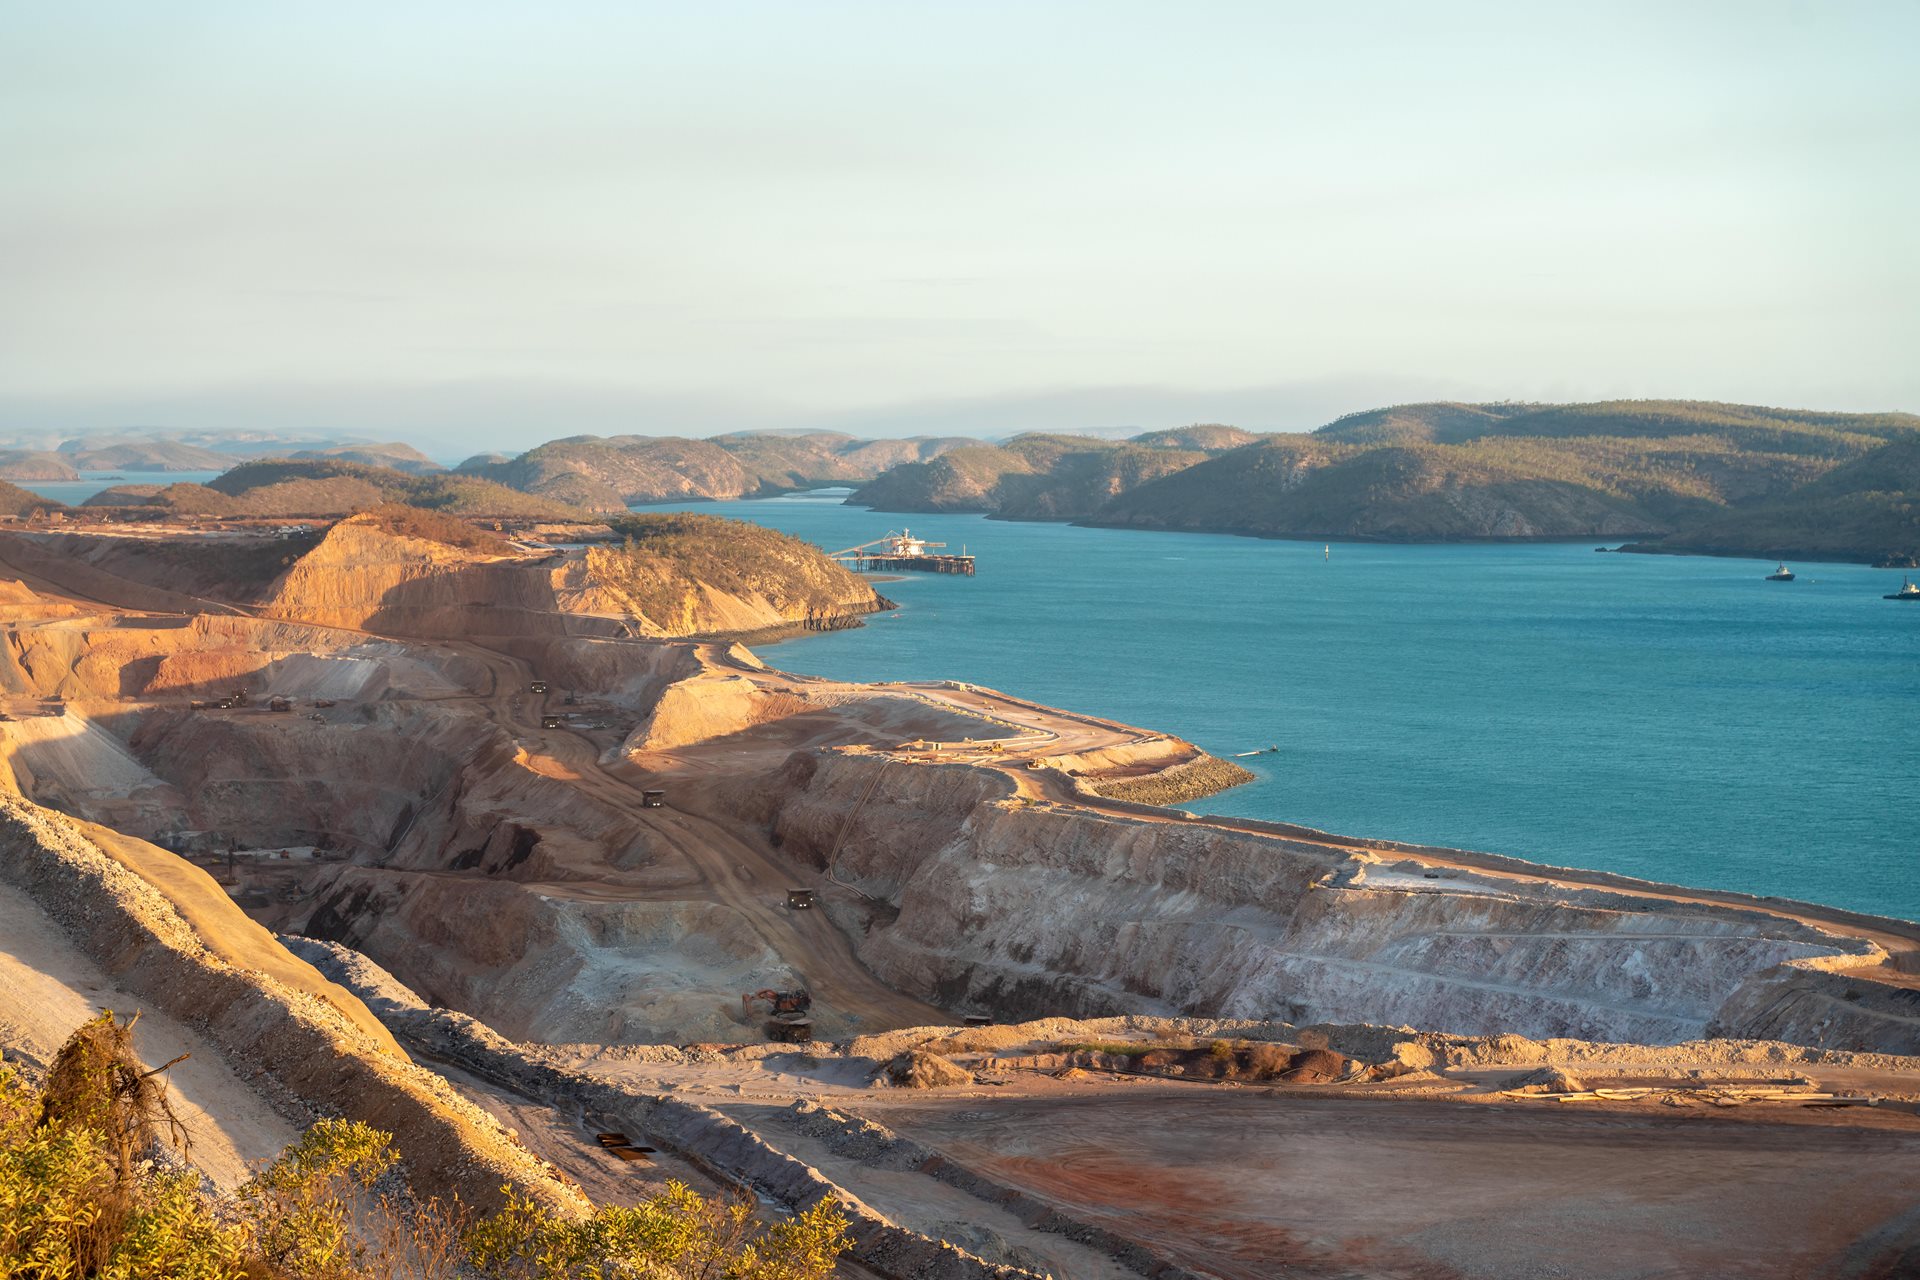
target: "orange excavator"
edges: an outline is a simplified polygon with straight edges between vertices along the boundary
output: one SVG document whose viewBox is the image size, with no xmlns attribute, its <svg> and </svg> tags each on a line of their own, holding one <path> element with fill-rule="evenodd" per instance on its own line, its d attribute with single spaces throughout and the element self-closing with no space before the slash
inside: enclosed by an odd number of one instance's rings
<svg viewBox="0 0 1920 1280">
<path fill-rule="evenodd" d="M 763 1002 L 768 1006 L 770 1017 L 764 1027 L 769 1039 L 779 1042 L 806 1042 L 812 1039 L 811 1020 L 807 1015 L 813 999 L 807 990 L 781 991 L 764 989 L 754 993 L 742 994 L 743 1012 L 750 1016 L 755 1002 Z"/>
</svg>

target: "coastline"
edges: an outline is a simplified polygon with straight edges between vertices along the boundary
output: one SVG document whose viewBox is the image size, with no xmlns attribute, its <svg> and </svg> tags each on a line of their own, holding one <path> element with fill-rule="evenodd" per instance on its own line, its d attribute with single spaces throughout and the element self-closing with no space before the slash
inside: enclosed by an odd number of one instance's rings
<svg viewBox="0 0 1920 1280">
<path fill-rule="evenodd" d="M 1911 570 L 1920 566 L 1914 557 L 1906 557 L 1907 564 L 1889 563 L 1901 558 L 1864 553 L 1848 555 L 1825 549 L 1817 551 L 1786 549 L 1775 549 L 1758 552 L 1743 549 L 1710 547 L 1669 547 L 1654 543 L 1626 543 L 1611 549 L 1612 553 L 1750 559 L 1760 561 L 1793 561 L 1806 564 L 1856 564 L 1887 571 Z"/>
<path fill-rule="evenodd" d="M 1635 534 L 1584 533 L 1559 535 L 1493 536 L 1462 538 L 1401 538 L 1349 533 L 1286 533 L 1251 530 L 1229 526 L 1162 526 L 1102 521 L 1090 518 L 1009 516 L 977 508 L 907 510 L 867 506 L 850 500 L 842 504 L 885 515 L 924 516 L 978 516 L 988 521 L 1012 524 L 1050 524 L 1145 533 L 1186 534 L 1238 537 L 1265 541 L 1377 546 L 1487 546 L 1621 543 L 1606 548 L 1607 552 L 1764 560 L 1795 560 L 1807 563 L 1859 564 L 1874 568 L 1912 568 L 1920 566 L 1882 563 L 1889 558 L 1884 551 L 1865 551 L 1665 546 L 1657 542 L 1637 542 L 1630 539 L 1654 536 L 1651 532 Z"/>
<path fill-rule="evenodd" d="M 1920 921 L 1782 895 L 1709 887 L 1462 847 L 1335 832 L 1283 819 L 1183 813 L 1177 805 L 1231 789 L 1255 777 L 1242 767 L 1198 749 L 1170 764 L 1104 780 L 1064 767 L 1078 758 L 1050 759 L 1024 744 L 1013 750 L 951 762 L 992 769 L 1015 778 L 1017 794 L 1029 791 L 1015 764 L 1022 761 L 1042 782 L 1035 795 L 1052 791 L 1051 802 L 1065 809 L 1244 833 L 1337 848 L 1402 856 L 1437 865 L 1538 879 L 1566 885 L 1701 902 L 1890 935 L 1907 945 L 1897 971 L 1920 975 Z M 937 682 L 964 691 L 965 700 L 942 694 L 942 700 L 968 706 L 977 716 L 987 707 L 1005 707 L 1107 728 L 1151 743 L 1181 742 L 1150 729 L 956 681 Z M 828 684 L 849 683 L 769 666 L 757 674 L 782 681 Z M 880 692 L 905 687 L 904 682 L 864 682 L 863 687 Z M 1029 731 L 1006 715 L 984 715 L 1003 727 Z M 984 751 L 988 740 L 969 740 L 969 746 Z"/>
</svg>

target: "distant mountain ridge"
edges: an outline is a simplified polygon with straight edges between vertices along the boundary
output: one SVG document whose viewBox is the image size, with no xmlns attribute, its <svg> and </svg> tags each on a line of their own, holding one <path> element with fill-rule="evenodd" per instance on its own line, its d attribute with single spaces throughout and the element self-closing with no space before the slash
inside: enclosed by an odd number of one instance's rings
<svg viewBox="0 0 1920 1280">
<path fill-rule="evenodd" d="M 984 511 L 1002 518 L 1072 520 L 1092 515 L 1118 495 L 1154 479 L 1181 471 L 1206 460 L 1209 454 L 1201 449 L 1165 447 L 1134 441 L 1111 441 L 1089 436 L 1030 434 L 1013 438 L 1002 445 L 972 444 L 948 451 L 929 462 L 902 464 L 857 490 L 849 502 L 890 511 Z M 1177 432 L 1149 433 L 1177 443 L 1184 438 Z"/>
<path fill-rule="evenodd" d="M 1869 560 L 1920 553 L 1908 494 L 1920 497 L 1908 454 L 1920 439 L 1920 417 L 1906 414 L 1847 414 L 1685 401 L 1624 401 L 1580 405 L 1434 404 L 1399 406 L 1349 415 L 1303 438 L 1272 437 L 1118 496 L 1088 521 L 1136 528 L 1197 529 L 1285 537 L 1437 541 L 1484 539 L 1636 538 L 1657 547 L 1775 554 L 1785 550 Z"/>
<path fill-rule="evenodd" d="M 111 487 L 84 501 L 83 507 L 153 507 L 183 515 L 319 517 L 346 515 L 395 502 L 448 515 L 539 518 L 562 520 L 578 519 L 585 513 L 557 501 L 517 491 L 487 480 L 440 471 L 423 475 L 332 458 L 258 460 L 239 464 L 204 485 L 181 483 L 166 486 L 126 485 Z"/>
<path fill-rule="evenodd" d="M 1282 537 L 1426 541 L 1533 539 L 1633 540 L 1640 549 L 1904 562 L 1920 558 L 1919 416 L 1902 413 L 1843 413 L 1697 401 L 1649 400 L 1572 404 L 1435 402 L 1389 406 L 1343 416 L 1313 432 L 1261 434 L 1214 422 L 1137 433 L 1027 433 L 996 442 L 955 436 L 872 440 L 812 430 L 738 432 L 701 440 L 672 436 L 571 436 L 514 455 L 476 454 L 450 473 L 405 443 L 335 442 L 236 467 L 208 486 L 119 486 L 86 505 L 137 504 L 213 513 L 308 514 L 396 501 L 475 513 L 574 516 L 667 501 L 738 499 L 831 485 L 854 486 L 851 503 L 896 512 L 976 512 L 999 518 Z M 88 438 L 48 451 L 0 452 L 0 477 L 67 479 Z M 201 451 L 171 457 L 223 463 L 231 458 Z"/>
<path fill-rule="evenodd" d="M 621 511 L 632 505 L 687 499 L 725 500 L 872 479 L 893 467 L 973 442 L 958 438 L 865 440 L 830 432 L 750 432 L 698 440 L 668 436 L 576 436 L 548 442 L 511 459 L 481 454 L 462 463 L 455 470 L 594 511 Z"/>
</svg>

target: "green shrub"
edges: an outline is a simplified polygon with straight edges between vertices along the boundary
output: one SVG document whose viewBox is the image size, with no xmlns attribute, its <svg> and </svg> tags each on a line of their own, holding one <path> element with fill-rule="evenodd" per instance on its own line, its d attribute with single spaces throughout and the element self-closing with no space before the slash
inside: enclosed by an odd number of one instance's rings
<svg viewBox="0 0 1920 1280">
<path fill-rule="evenodd" d="M 158 1079 L 132 1052 L 132 1026 L 108 1013 L 82 1026 L 64 1046 L 42 1089 L 29 1088 L 11 1068 L 0 1067 L 0 1280 L 416 1280 L 731 1280 L 828 1280 L 849 1243 L 846 1218 L 831 1199 L 783 1221 L 760 1221 L 750 1200 L 711 1200 L 678 1183 L 636 1207 L 604 1207 L 582 1220 L 560 1216 L 509 1190 L 505 1209 L 478 1220 L 460 1206 L 413 1202 L 390 1176 L 398 1161 L 389 1135 L 360 1122 L 321 1120 L 233 1198 L 207 1196 L 195 1175 L 146 1158 L 157 1141 L 187 1146 Z"/>
</svg>

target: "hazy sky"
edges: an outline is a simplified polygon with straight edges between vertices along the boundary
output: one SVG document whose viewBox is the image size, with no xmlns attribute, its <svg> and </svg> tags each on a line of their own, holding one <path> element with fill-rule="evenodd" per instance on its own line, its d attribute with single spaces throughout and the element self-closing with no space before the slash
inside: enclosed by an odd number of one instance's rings
<svg viewBox="0 0 1920 1280">
<path fill-rule="evenodd" d="M 330 427 L 500 445 L 580 431 L 709 432 L 737 426 L 839 424 L 869 433 L 1226 420 L 1252 427 L 1308 427 L 1344 410 L 1403 399 L 1679 396 L 1860 409 L 1920 409 L 1920 3 L 1543 4 L 703 3 L 52 3 L 0 0 L 0 428 L 102 425 Z"/>
</svg>

